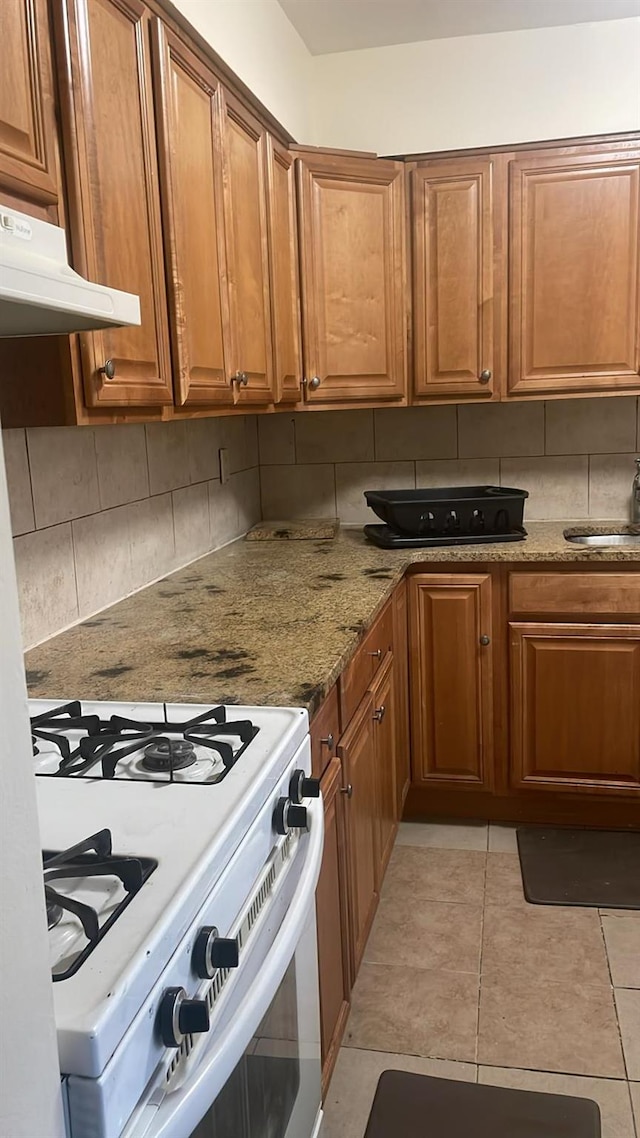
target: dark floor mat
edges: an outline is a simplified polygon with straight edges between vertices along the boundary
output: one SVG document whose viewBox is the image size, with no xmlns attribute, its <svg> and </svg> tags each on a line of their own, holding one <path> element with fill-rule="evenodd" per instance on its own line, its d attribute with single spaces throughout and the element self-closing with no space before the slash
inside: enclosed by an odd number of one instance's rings
<svg viewBox="0 0 640 1138">
<path fill-rule="evenodd" d="M 528 901 L 535 904 L 628 909 L 640 909 L 640 832 L 630 832 L 532 827 L 517 829 L 517 837 L 524 892 Z"/>
<path fill-rule="evenodd" d="M 448 1080 L 398 1071 L 384 1071 L 380 1077 L 364 1138 L 493 1138 L 601 1138 L 600 1109 L 595 1102 L 585 1099 Z"/>
</svg>

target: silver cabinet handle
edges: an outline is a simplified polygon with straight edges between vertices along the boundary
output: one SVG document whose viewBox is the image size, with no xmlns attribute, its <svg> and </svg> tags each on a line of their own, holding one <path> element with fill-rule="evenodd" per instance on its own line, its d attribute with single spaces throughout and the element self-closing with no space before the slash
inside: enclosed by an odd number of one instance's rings
<svg viewBox="0 0 640 1138">
<path fill-rule="evenodd" d="M 375 709 L 373 715 L 373 719 L 378 722 L 382 722 L 386 712 L 386 706 L 382 704 L 379 708 Z"/>
<path fill-rule="evenodd" d="M 317 376 L 313 376 L 308 382 L 309 389 L 314 391 L 318 389 L 321 383 L 321 379 Z"/>
<path fill-rule="evenodd" d="M 104 374 L 108 380 L 112 380 L 115 376 L 116 369 L 114 361 L 111 359 L 107 359 L 104 364 L 104 366 L 98 369 L 99 374 Z"/>
<path fill-rule="evenodd" d="M 491 641 L 490 637 L 486 634 L 482 634 L 479 639 L 480 645 L 484 647 L 490 645 Z"/>
<path fill-rule="evenodd" d="M 329 750 L 333 750 L 334 746 L 334 737 L 332 733 L 329 733 L 327 737 L 320 740 L 321 745 L 326 746 Z"/>
<path fill-rule="evenodd" d="M 378 649 L 374 651 L 368 652 L 368 655 L 378 660 L 378 661 L 382 659 L 382 649 L 378 648 Z"/>
<path fill-rule="evenodd" d="M 351 798 L 353 794 L 353 787 L 350 783 L 345 787 L 341 787 L 340 790 L 341 793 L 346 795 L 349 798 Z"/>
<path fill-rule="evenodd" d="M 248 386 L 249 381 L 249 377 L 247 372 L 243 371 L 239 371 L 231 378 L 231 384 L 236 383 L 240 386 Z"/>
<path fill-rule="evenodd" d="M 483 369 L 479 376 L 479 381 L 484 384 L 488 383 L 492 377 L 492 371 L 488 369 Z"/>
</svg>

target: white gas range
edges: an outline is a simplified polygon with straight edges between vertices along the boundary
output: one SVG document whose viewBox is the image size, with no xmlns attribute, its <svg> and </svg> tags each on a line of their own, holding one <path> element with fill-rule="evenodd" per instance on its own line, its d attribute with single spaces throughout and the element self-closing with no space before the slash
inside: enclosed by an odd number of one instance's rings
<svg viewBox="0 0 640 1138">
<path fill-rule="evenodd" d="M 307 712 L 299 709 L 150 704 L 127 705 L 33 700 L 30 704 L 59 1054 L 67 1102 L 69 1138 L 312 1138 L 320 1127 L 320 1055 L 314 895 L 322 855 L 323 819 L 318 783 L 312 779 Z"/>
</svg>

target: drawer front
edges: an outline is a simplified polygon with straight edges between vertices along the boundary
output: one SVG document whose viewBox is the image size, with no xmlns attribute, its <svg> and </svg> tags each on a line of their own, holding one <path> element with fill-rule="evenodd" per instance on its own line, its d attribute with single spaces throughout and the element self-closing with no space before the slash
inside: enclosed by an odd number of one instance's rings
<svg viewBox="0 0 640 1138">
<path fill-rule="evenodd" d="M 344 670 L 340 678 L 340 704 L 342 728 L 345 729 L 366 692 L 373 678 L 393 643 L 393 609 L 389 602 L 364 638 L 354 657 Z"/>
<path fill-rule="evenodd" d="M 509 580 L 509 607 L 512 614 L 540 613 L 577 616 L 594 614 L 636 616 L 640 617 L 640 573 L 511 573 Z"/>
<path fill-rule="evenodd" d="M 335 757 L 336 749 L 340 733 L 338 693 L 336 684 L 328 694 L 312 720 L 310 730 L 312 762 L 312 773 L 314 777 L 320 778 L 331 760 Z"/>
</svg>

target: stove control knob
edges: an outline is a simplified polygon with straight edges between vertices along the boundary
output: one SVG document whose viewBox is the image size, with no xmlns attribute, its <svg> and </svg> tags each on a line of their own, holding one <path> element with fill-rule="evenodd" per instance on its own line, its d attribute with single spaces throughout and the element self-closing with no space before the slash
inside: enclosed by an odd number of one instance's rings
<svg viewBox="0 0 640 1138">
<path fill-rule="evenodd" d="M 293 803 L 300 804 L 306 798 L 318 798 L 320 795 L 320 783 L 318 779 L 307 777 L 303 769 L 296 769 L 293 773 L 289 786 L 289 794 Z"/>
<path fill-rule="evenodd" d="M 186 1035 L 203 1033 L 209 1030 L 210 1023 L 208 1006 L 205 1000 L 188 999 L 183 987 L 172 987 L 165 990 L 160 1003 L 158 1022 L 159 1030 L 162 1041 L 166 1047 L 179 1047 Z"/>
<path fill-rule="evenodd" d="M 194 944 L 192 962 L 195 973 L 201 979 L 211 979 L 217 970 L 222 968 L 229 969 L 238 967 L 239 961 L 239 944 L 237 938 L 223 938 L 218 935 L 218 930 L 212 926 L 205 926 L 199 931 Z"/>
<path fill-rule="evenodd" d="M 291 829 L 308 829 L 307 807 L 293 802 L 288 798 L 281 797 L 278 801 L 274 815 L 274 826 L 277 833 L 285 836 Z"/>
</svg>

